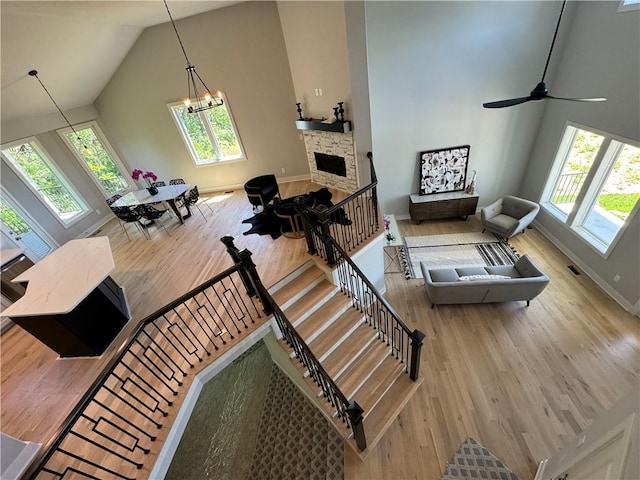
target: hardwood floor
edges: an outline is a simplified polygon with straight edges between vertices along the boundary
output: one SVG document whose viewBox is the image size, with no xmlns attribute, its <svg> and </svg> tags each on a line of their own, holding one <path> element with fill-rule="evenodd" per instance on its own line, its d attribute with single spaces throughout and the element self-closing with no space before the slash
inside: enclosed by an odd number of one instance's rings
<svg viewBox="0 0 640 480">
<path fill-rule="evenodd" d="M 509 241 L 521 254 L 528 253 L 551 280 L 549 287 L 527 307 L 524 301 L 495 304 L 439 306 L 432 310 L 425 294 L 422 279 L 406 280 L 402 274 L 386 274 L 386 296 L 410 327 L 422 330 L 426 335 L 421 361 L 421 372 L 425 380 L 366 463 L 360 463 L 348 451 L 345 463 L 345 479 L 439 479 L 446 463 L 465 438 L 471 436 L 488 448 L 523 480 L 533 478 L 539 461 L 552 456 L 616 400 L 638 383 L 640 372 L 640 350 L 639 319 L 624 311 L 584 274 L 576 276 L 566 267 L 572 263 L 534 228 Z M 482 230 L 477 216 L 464 221 L 452 220 L 425 222 L 418 226 L 407 220 L 397 222 L 403 236 L 452 233 Z"/>
<path fill-rule="evenodd" d="M 426 380 L 364 464 L 347 449 L 344 479 L 439 479 L 445 464 L 465 437 L 472 436 L 490 450 L 522 479 L 532 478 L 540 460 L 551 456 L 637 382 L 640 375 L 640 338 L 637 318 L 624 311 L 585 275 L 575 276 L 567 267 L 571 262 L 535 229 L 513 238 L 511 244 L 521 253 L 528 253 L 551 279 L 549 287 L 526 308 L 524 301 L 482 305 L 441 306 L 431 310 L 421 280 L 406 280 L 402 274 L 386 274 L 386 297 L 410 327 L 427 333 L 421 359 L 421 373 Z M 219 238 L 230 233 L 239 248 L 248 248 L 266 286 L 274 283 L 307 259 L 305 240 L 241 235 L 250 227 L 240 221 L 253 215 L 244 192 L 236 191 L 228 196 L 216 195 L 210 201 L 214 214 L 203 208 L 207 223 L 196 209 L 183 227 L 174 219 L 167 223 L 170 237 L 161 229 L 152 229 L 150 241 L 128 226 L 132 241 L 128 241 L 115 219 L 96 234 L 109 236 L 117 269 L 111 276 L 125 288 L 134 318 L 108 351 L 99 359 L 56 360 L 55 354 L 17 326 L 1 337 L 2 431 L 27 441 L 47 442 L 121 342 L 142 318 L 232 264 Z M 397 221 L 403 236 L 480 231 L 479 219 L 471 216 L 466 222 L 458 220 L 433 221 L 415 225 L 407 221 Z M 319 188 L 307 181 L 280 185 L 283 198 Z"/>
</svg>

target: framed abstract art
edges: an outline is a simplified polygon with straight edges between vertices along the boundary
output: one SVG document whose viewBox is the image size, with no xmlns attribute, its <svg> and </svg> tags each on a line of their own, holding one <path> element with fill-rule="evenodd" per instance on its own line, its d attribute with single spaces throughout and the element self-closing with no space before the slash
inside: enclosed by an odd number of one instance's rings
<svg viewBox="0 0 640 480">
<path fill-rule="evenodd" d="M 424 195 L 448 192 L 460 191 L 464 190 L 468 164 L 470 145 L 464 145 L 443 149 L 432 150 L 420 152 L 421 179 L 420 180 L 420 195 Z"/>
</svg>

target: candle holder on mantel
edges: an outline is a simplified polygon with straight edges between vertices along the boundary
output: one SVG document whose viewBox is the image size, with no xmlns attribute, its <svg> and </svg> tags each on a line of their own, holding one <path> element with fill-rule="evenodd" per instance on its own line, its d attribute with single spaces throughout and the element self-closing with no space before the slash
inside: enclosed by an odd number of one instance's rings
<svg viewBox="0 0 640 480">
<path fill-rule="evenodd" d="M 333 110 L 335 118 L 327 119 L 323 116 L 322 118 L 307 118 L 303 116 L 301 104 L 300 102 L 296 103 L 298 115 L 299 118 L 296 121 L 296 127 L 300 130 L 313 130 L 326 131 L 340 133 L 346 133 L 351 132 L 351 122 L 344 119 L 344 102 L 338 102 L 337 106 L 333 107 Z"/>
</svg>

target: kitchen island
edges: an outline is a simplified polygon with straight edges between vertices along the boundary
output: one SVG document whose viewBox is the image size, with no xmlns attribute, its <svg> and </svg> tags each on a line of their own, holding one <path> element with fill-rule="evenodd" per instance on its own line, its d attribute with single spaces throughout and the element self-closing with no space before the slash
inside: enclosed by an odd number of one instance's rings
<svg viewBox="0 0 640 480">
<path fill-rule="evenodd" d="M 109 275 L 115 270 L 115 266 L 108 237 L 96 237 L 69 241 L 11 281 L 26 285 L 26 293 L 2 313 L 63 357 L 98 356 L 104 352 L 130 318 L 130 314 L 124 291 Z"/>
</svg>

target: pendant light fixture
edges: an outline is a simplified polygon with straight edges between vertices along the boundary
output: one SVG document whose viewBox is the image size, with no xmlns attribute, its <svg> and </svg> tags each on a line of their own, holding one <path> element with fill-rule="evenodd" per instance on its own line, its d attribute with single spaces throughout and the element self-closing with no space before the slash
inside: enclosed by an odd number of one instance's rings
<svg viewBox="0 0 640 480">
<path fill-rule="evenodd" d="M 85 153 L 90 154 L 91 152 L 87 146 L 76 131 L 50 93 L 39 78 L 37 70 L 32 70 L 27 73 L 31 76 L 36 78 L 55 106 L 66 122 L 68 126 L 73 132 L 76 138 L 83 146 Z"/>
<path fill-rule="evenodd" d="M 165 6 L 178 40 L 187 64 L 186 71 L 187 71 L 188 95 L 183 102 L 189 113 L 194 113 L 213 108 L 223 104 L 223 100 L 220 92 L 218 91 L 215 97 L 211 95 L 210 91 L 189 60 L 183 44 L 180 37 L 166 0 L 164 0 Z M 202 87 L 198 89 L 198 80 Z M 203 90 L 201 97 L 199 90 Z M 192 97 L 194 100 L 192 103 Z"/>
</svg>

